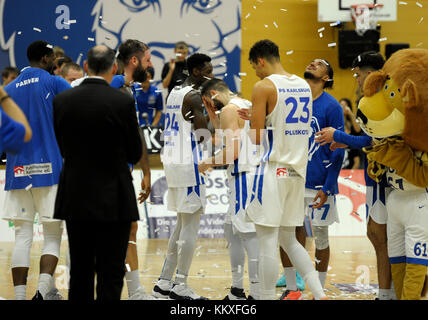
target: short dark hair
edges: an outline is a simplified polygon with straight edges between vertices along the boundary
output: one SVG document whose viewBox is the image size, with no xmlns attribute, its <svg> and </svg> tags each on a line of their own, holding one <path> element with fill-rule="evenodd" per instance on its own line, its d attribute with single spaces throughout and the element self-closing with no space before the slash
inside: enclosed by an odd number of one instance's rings
<svg viewBox="0 0 428 320">
<path fill-rule="evenodd" d="M 227 84 L 222 80 L 217 78 L 213 78 L 204 82 L 201 87 L 201 94 L 202 96 L 209 95 L 210 90 L 214 90 L 223 91 L 230 90 Z"/>
<path fill-rule="evenodd" d="M 211 58 L 208 55 L 200 53 L 195 53 L 188 57 L 186 61 L 188 70 L 190 75 L 193 74 L 193 70 L 196 68 L 197 70 L 201 70 L 205 65 L 205 63 L 210 62 L 211 62 Z"/>
<path fill-rule="evenodd" d="M 132 39 L 128 39 L 119 46 L 119 54 L 117 58 L 119 60 L 126 66 L 129 62 L 132 57 L 140 54 L 144 54 L 149 48 L 148 45 L 138 40 Z"/>
<path fill-rule="evenodd" d="M 20 73 L 19 69 L 18 68 L 9 66 L 10 67 L 5 67 L 2 71 L 2 78 L 6 78 L 12 73 L 19 75 Z"/>
<path fill-rule="evenodd" d="M 338 101 L 340 102 L 341 101 L 345 101 L 349 108 L 352 110 L 352 101 L 351 103 L 350 99 L 346 98 L 342 98 Z"/>
<path fill-rule="evenodd" d="M 57 59 L 56 64 L 59 68 L 60 67 L 64 64 L 72 63 L 73 61 L 71 57 L 67 56 L 62 56 Z"/>
<path fill-rule="evenodd" d="M 175 44 L 175 49 L 184 49 L 184 48 L 188 49 L 188 45 L 187 43 L 183 41 L 180 41 Z"/>
<path fill-rule="evenodd" d="M 384 65 L 385 61 L 381 54 L 375 51 L 367 51 L 360 54 L 354 59 L 352 64 L 352 68 L 358 67 L 361 69 L 366 68 L 374 70 L 378 70 L 382 69 L 383 65 Z"/>
<path fill-rule="evenodd" d="M 255 43 L 250 50 L 249 56 L 249 60 L 254 63 L 257 63 L 257 58 L 262 58 L 266 59 L 270 62 L 274 61 L 278 61 L 280 60 L 279 49 L 277 45 L 273 42 L 271 40 L 265 39 L 266 40 L 261 40 Z"/>
<path fill-rule="evenodd" d="M 154 77 L 155 72 L 154 68 L 150 67 L 149 66 L 146 70 L 151 76 L 152 80 Z"/>
<path fill-rule="evenodd" d="M 333 69 L 328 61 L 324 59 L 321 59 L 325 62 L 327 69 L 327 73 L 329 77 L 329 80 L 324 83 L 324 88 L 332 88 L 333 86 L 334 81 L 333 80 L 334 73 Z"/>
<path fill-rule="evenodd" d="M 47 42 L 43 40 L 33 41 L 28 47 L 27 50 L 27 57 L 29 62 L 32 63 L 39 63 L 44 56 L 49 56 L 54 55 L 53 46 L 51 45 Z"/>
<path fill-rule="evenodd" d="M 111 69 L 115 62 L 115 56 L 116 54 L 114 50 L 104 45 L 100 45 L 92 48 L 88 51 L 87 57 L 88 69 L 96 75 L 100 75 L 106 73 Z"/>
<path fill-rule="evenodd" d="M 73 62 L 69 63 L 66 63 L 61 70 L 61 75 L 65 77 L 70 69 L 77 71 L 79 71 L 83 72 L 83 70 L 81 66 Z"/>
</svg>

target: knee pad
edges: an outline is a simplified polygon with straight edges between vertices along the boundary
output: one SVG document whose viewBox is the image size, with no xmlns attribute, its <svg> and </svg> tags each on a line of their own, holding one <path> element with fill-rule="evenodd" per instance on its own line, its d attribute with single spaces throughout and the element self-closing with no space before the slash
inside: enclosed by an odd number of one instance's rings
<svg viewBox="0 0 428 320">
<path fill-rule="evenodd" d="M 328 226 L 314 226 L 313 229 L 315 240 L 316 249 L 321 250 L 325 249 L 329 247 L 328 232 Z"/>
<path fill-rule="evenodd" d="M 11 268 L 23 267 L 30 268 L 30 254 L 32 245 L 33 237 L 33 223 L 29 221 L 14 221 L 15 227 L 15 244 L 12 255 L 11 260 Z"/>
<path fill-rule="evenodd" d="M 52 255 L 59 258 L 60 254 L 60 250 L 61 240 L 63 229 L 62 222 L 49 222 L 43 223 L 43 229 L 44 241 L 41 255 Z"/>
</svg>

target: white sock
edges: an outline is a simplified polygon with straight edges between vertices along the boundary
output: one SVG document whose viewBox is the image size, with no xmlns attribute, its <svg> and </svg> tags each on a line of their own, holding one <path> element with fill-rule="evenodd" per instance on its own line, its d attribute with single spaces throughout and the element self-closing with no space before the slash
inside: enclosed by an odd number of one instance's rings
<svg viewBox="0 0 428 320">
<path fill-rule="evenodd" d="M 297 270 L 293 267 L 284 267 L 284 275 L 286 278 L 286 289 L 289 290 L 293 291 L 297 291 L 296 271 Z"/>
<path fill-rule="evenodd" d="M 26 300 L 26 285 L 19 285 L 14 287 L 15 293 L 15 300 Z"/>
<path fill-rule="evenodd" d="M 390 295 L 390 299 L 393 300 L 397 300 L 397 298 L 395 288 L 392 280 L 391 279 Z"/>
<path fill-rule="evenodd" d="M 318 275 L 319 275 L 320 282 L 323 288 L 325 287 L 325 283 L 327 274 L 327 272 L 322 272 L 318 271 Z"/>
<path fill-rule="evenodd" d="M 314 270 L 306 274 L 303 278 L 303 279 L 308 286 L 312 292 L 315 300 L 319 300 L 324 297 L 326 296 L 322 287 L 319 279 L 318 272 Z"/>
<path fill-rule="evenodd" d="M 39 275 L 38 287 L 37 289 L 41 294 L 44 299 L 46 295 L 51 289 L 52 287 L 52 277 L 51 275 L 46 273 L 43 273 Z"/>
<path fill-rule="evenodd" d="M 130 297 L 137 292 L 137 291 L 140 286 L 139 271 L 138 269 L 133 271 L 127 272 L 125 274 L 126 281 L 128 292 L 128 296 Z"/>
<path fill-rule="evenodd" d="M 391 298 L 390 294 L 391 290 L 392 289 L 383 289 L 379 288 L 378 296 L 379 300 L 390 300 Z"/>
</svg>

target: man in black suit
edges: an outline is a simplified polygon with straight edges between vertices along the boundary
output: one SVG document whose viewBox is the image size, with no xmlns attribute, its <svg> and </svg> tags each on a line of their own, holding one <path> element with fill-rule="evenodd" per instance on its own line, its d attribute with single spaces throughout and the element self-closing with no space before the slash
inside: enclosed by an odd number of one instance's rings
<svg viewBox="0 0 428 320">
<path fill-rule="evenodd" d="M 89 50 L 84 67 L 89 76 L 81 85 L 56 96 L 53 102 L 54 110 L 54 126 L 58 144 L 64 160 L 64 164 L 60 179 L 56 201 L 54 218 L 65 220 L 68 235 L 71 261 L 69 300 L 94 300 L 94 275 L 97 274 L 97 300 L 120 300 L 125 271 L 124 265 L 130 232 L 131 222 L 139 219 L 136 196 L 128 163 L 136 164 L 142 156 L 142 142 L 136 116 L 134 100 L 128 95 L 114 88 L 109 85 L 117 70 L 115 59 L 115 51 L 103 45 L 98 45 Z"/>
</svg>

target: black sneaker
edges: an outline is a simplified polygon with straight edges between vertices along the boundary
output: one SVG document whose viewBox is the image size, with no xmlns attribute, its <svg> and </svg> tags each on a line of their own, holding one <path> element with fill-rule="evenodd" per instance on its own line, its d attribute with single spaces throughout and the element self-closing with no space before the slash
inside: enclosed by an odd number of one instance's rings
<svg viewBox="0 0 428 320">
<path fill-rule="evenodd" d="M 35 295 L 32 299 L 33 300 L 39 301 L 43 301 L 44 300 L 43 297 L 39 291 L 37 290 L 36 294 Z"/>
<path fill-rule="evenodd" d="M 223 299 L 226 300 L 245 300 L 247 299 L 245 293 L 244 294 L 244 289 L 240 288 L 231 287 L 230 293 Z"/>
</svg>

